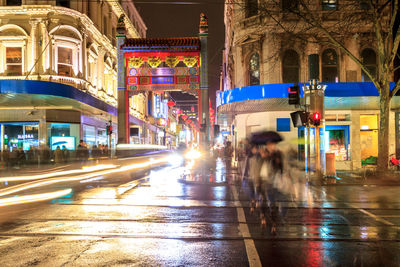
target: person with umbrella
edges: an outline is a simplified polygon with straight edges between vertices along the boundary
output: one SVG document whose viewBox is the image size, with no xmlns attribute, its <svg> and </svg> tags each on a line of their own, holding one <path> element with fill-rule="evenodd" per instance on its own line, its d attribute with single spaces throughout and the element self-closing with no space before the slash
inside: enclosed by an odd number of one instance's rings
<svg viewBox="0 0 400 267">
<path fill-rule="evenodd" d="M 275 179 L 283 174 L 283 156 L 281 152 L 277 147 L 277 143 L 281 142 L 283 139 L 279 134 L 273 131 L 262 131 L 264 132 L 253 133 L 251 141 L 254 143 L 260 145 L 265 145 L 264 149 L 259 149 L 260 155 L 266 165 L 268 169 L 268 177 L 262 177 L 268 180 L 259 179 L 257 185 L 257 190 L 259 193 L 261 201 L 261 224 L 263 228 L 266 227 L 267 211 L 267 199 L 270 204 L 270 209 L 269 214 L 272 216 L 270 217 L 272 224 L 271 229 L 271 233 L 276 234 L 276 221 L 274 211 L 276 209 L 275 204 L 276 198 L 279 193 L 275 185 L 277 181 Z"/>
</svg>

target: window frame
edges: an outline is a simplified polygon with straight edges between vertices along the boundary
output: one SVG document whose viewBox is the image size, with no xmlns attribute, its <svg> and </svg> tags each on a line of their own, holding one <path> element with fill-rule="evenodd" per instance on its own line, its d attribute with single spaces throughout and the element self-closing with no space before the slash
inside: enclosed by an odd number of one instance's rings
<svg viewBox="0 0 400 267">
<path fill-rule="evenodd" d="M 366 47 L 362 49 L 360 54 L 361 56 L 361 62 L 369 69 L 370 67 L 374 67 L 375 71 L 374 69 L 375 78 L 377 74 L 377 55 L 376 51 L 372 48 L 368 47 Z M 365 50 L 370 50 L 374 52 L 375 56 L 375 63 L 374 65 L 370 64 L 365 64 L 364 61 L 363 56 L 362 56 L 364 51 L 367 51 Z M 361 81 L 364 82 L 372 82 L 372 81 L 366 73 L 361 69 Z M 367 80 L 364 79 L 367 78 Z"/>
<path fill-rule="evenodd" d="M 281 61 L 282 63 L 282 82 L 285 83 L 296 83 L 300 82 L 300 70 L 301 68 L 300 57 L 299 53 L 296 50 L 292 49 L 287 49 L 283 52 Z M 286 53 L 288 52 L 291 51 L 295 52 L 297 56 L 297 60 L 298 64 L 296 66 L 292 65 L 285 65 L 285 61 L 284 61 Z M 292 69 L 297 68 L 297 81 L 286 81 L 284 77 L 285 73 L 285 69 L 289 69 L 287 68 Z"/>
<path fill-rule="evenodd" d="M 5 65 L 5 71 L 8 77 L 9 76 L 22 76 L 24 73 L 24 47 L 20 45 L 5 45 L 4 48 L 4 53 L 5 57 L 4 61 Z M 21 63 L 7 63 L 7 48 L 20 48 L 21 50 Z M 21 66 L 21 73 L 16 75 L 17 74 L 10 75 L 8 68 L 9 64 L 11 66 Z"/>
<path fill-rule="evenodd" d="M 261 83 L 260 66 L 261 68 L 260 61 L 260 55 L 258 51 L 257 52 L 251 53 L 248 59 L 247 63 L 247 67 L 248 75 L 247 74 L 248 80 L 248 85 L 251 86 L 260 85 Z M 256 54 L 258 58 L 258 83 L 252 83 L 252 73 L 256 70 L 252 70 L 251 67 L 251 61 Z"/>
<path fill-rule="evenodd" d="M 332 82 L 332 81 L 325 81 L 327 80 L 323 78 L 327 77 L 325 75 L 326 72 L 324 70 L 328 68 L 335 68 L 336 70 L 336 76 L 337 80 L 333 81 L 334 84 L 335 83 L 340 82 L 339 69 L 339 56 L 336 50 L 332 48 L 327 48 L 323 50 L 321 54 L 321 78 L 322 82 Z M 336 56 L 336 64 L 334 65 L 324 63 L 324 53 L 329 50 L 335 51 L 334 52 Z"/>
<path fill-rule="evenodd" d="M 75 60 L 74 59 L 74 49 L 68 46 L 58 45 L 57 48 L 57 60 L 56 64 L 57 68 L 57 74 L 61 76 L 72 77 L 74 72 L 74 68 L 73 70 Z M 69 49 L 71 54 L 71 63 L 68 63 L 60 62 L 60 49 Z M 66 75 L 60 74 L 60 70 L 59 65 L 65 66 L 69 67 L 71 71 L 71 75 Z"/>
</svg>

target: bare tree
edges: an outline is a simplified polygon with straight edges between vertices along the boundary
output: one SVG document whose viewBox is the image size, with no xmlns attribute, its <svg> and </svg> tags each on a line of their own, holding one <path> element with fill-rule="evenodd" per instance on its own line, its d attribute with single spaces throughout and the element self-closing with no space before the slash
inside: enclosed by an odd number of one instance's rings
<svg viewBox="0 0 400 267">
<path fill-rule="evenodd" d="M 399 19 L 398 11 L 399 7 L 398 0 L 348 0 L 336 1 L 296 0 L 258 0 L 258 11 L 255 16 L 261 24 L 258 28 L 282 35 L 288 40 L 296 40 L 305 43 L 313 43 L 338 49 L 358 65 L 366 76 L 372 81 L 379 93 L 380 100 L 378 162 L 378 170 L 387 170 L 389 154 L 389 114 L 391 101 L 393 97 L 400 88 L 400 83 L 396 81 L 395 86 L 391 88 L 394 73 L 397 69 L 394 62 L 398 55 L 400 36 L 397 30 Z M 376 71 L 372 70 L 359 55 L 349 49 L 345 42 L 352 38 L 359 38 L 366 41 L 376 49 L 377 57 Z M 255 4 L 250 0 L 235 0 L 233 4 L 237 7 L 249 10 L 249 4 Z"/>
</svg>

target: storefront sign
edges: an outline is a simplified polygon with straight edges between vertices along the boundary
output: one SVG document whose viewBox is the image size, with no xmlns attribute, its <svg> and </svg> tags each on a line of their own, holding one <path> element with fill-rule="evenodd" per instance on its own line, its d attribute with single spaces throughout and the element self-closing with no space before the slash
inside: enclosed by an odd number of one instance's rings
<svg viewBox="0 0 400 267">
<path fill-rule="evenodd" d="M 20 139 L 33 139 L 34 137 L 34 135 L 32 134 L 21 134 L 23 135 L 18 135 L 17 138 Z"/>
</svg>

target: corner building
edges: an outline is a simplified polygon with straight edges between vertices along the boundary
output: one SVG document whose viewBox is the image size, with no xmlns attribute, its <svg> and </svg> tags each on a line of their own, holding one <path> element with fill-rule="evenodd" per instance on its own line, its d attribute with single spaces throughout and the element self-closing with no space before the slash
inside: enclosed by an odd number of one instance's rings
<svg viewBox="0 0 400 267">
<path fill-rule="evenodd" d="M 89 146 L 97 144 L 108 144 L 109 140 L 106 131 L 106 126 L 110 121 L 114 125 L 111 137 L 111 146 L 117 139 L 116 127 L 117 117 L 117 76 L 116 69 L 117 53 L 115 36 L 118 17 L 124 16 L 128 36 L 134 38 L 145 37 L 146 27 L 132 1 L 72 1 L 66 0 L 48 1 L 20 0 L 0 0 L 0 102 L 1 149 L 8 147 L 22 147 L 26 149 L 46 144 L 51 146 L 56 137 L 70 137 L 65 140 L 74 149 L 82 138 Z M 139 94 L 130 99 L 132 104 L 130 120 L 132 124 L 142 126 L 149 123 L 144 120 L 147 113 L 147 95 Z"/>
<path fill-rule="evenodd" d="M 300 85 L 309 84 L 309 55 L 318 53 L 319 67 L 319 81 L 327 86 L 325 98 L 324 136 L 324 152 L 334 152 L 336 156 L 336 170 L 358 170 L 362 167 L 361 162 L 370 157 L 377 157 L 378 153 L 379 104 L 378 93 L 368 76 L 364 74 L 359 66 L 337 48 L 316 43 L 302 42 L 290 37 L 276 27 L 272 27 L 268 17 L 259 15 L 258 7 L 269 0 L 246 0 L 242 6 L 229 1 L 225 5 L 225 48 L 223 54 L 223 65 L 221 77 L 221 90 L 217 95 L 217 105 L 220 125 L 231 133 L 229 137 L 236 144 L 242 139 L 254 132 L 266 129 L 278 131 L 287 141 L 304 137 L 305 128 L 294 128 L 289 115 L 296 110 L 294 106 L 288 105 L 288 87 L 296 83 Z M 375 74 L 377 70 L 377 56 L 375 43 L 371 41 L 374 35 L 373 29 L 360 26 L 345 42 L 346 48 L 363 61 Z M 400 102 L 397 96 L 392 99 L 389 135 L 390 141 L 389 154 L 400 152 L 399 121 Z M 331 10 L 340 10 L 339 1 L 315 1 L 315 13 L 327 17 Z M 298 145 L 299 159 L 304 158 L 304 145 Z M 280 7 L 291 5 L 291 1 L 281 0 Z M 327 18 L 327 21 L 335 21 L 336 18 Z M 360 0 L 360 11 L 363 7 Z"/>
</svg>

